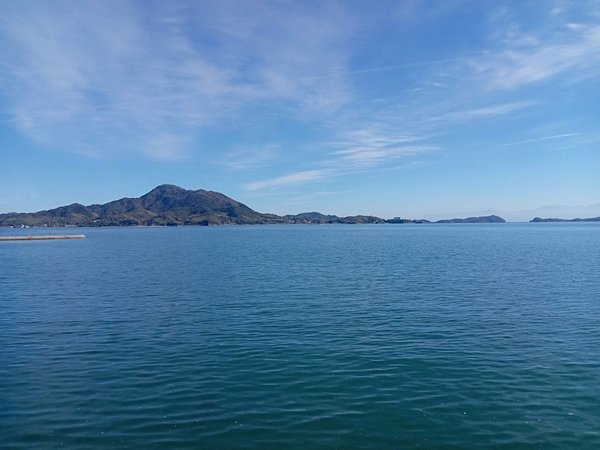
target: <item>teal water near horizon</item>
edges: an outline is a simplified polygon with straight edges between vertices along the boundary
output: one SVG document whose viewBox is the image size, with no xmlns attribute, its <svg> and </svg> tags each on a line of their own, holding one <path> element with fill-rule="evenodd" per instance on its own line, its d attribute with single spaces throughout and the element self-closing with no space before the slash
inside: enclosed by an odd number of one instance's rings
<svg viewBox="0 0 600 450">
<path fill-rule="evenodd" d="M 72 229 L 73 233 L 86 233 L 86 240 L 0 242 L 0 449 L 53 448 L 79 449 L 330 448 L 600 448 L 600 223 L 550 224 L 344 225 Z M 44 230 L 0 230 L 0 234 L 48 233 Z"/>
</svg>

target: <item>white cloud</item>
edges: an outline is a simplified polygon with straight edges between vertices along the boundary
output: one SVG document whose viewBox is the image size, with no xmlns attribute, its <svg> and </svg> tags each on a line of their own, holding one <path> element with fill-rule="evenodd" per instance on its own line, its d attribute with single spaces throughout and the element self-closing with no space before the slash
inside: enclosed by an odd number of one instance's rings
<svg viewBox="0 0 600 450">
<path fill-rule="evenodd" d="M 529 139 L 513 142 L 501 144 L 498 146 L 510 146 L 536 142 L 559 139 L 567 138 L 571 137 L 580 136 L 580 133 L 565 133 L 563 134 L 551 135 L 547 136 L 543 136 Z"/>
<path fill-rule="evenodd" d="M 293 184 L 305 183 L 306 182 L 313 181 L 324 178 L 332 174 L 327 170 L 309 170 L 289 174 L 274 178 L 249 183 L 244 186 L 244 190 L 253 191 Z"/>
<path fill-rule="evenodd" d="M 391 162 L 389 160 L 432 151 L 437 147 L 429 146 L 406 146 L 376 147 L 358 147 L 350 148 L 336 152 L 342 159 L 357 167 L 362 167 L 367 168 Z"/>
<path fill-rule="evenodd" d="M 344 139 L 338 145 L 341 149 L 334 151 L 338 166 L 344 166 L 350 169 L 371 168 L 386 164 L 395 159 L 435 150 L 434 146 L 420 145 L 414 145 L 415 142 L 425 138 L 399 134 L 381 127 L 373 127 L 360 129 L 346 134 Z"/>
<path fill-rule="evenodd" d="M 535 105 L 535 103 L 530 101 L 520 101 L 518 102 L 514 102 L 477 108 L 451 112 L 442 117 L 445 119 L 462 121 L 465 120 L 473 120 L 507 114 Z"/>
</svg>

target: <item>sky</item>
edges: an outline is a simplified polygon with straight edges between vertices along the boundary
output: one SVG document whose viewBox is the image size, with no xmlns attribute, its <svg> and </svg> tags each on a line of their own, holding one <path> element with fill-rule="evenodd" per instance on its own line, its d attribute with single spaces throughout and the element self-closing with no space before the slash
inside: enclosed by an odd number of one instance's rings
<svg viewBox="0 0 600 450">
<path fill-rule="evenodd" d="M 496 213 L 511 221 L 527 220 L 535 216 L 600 216 L 600 0 L 562 1 L 412 1 L 309 1 L 35 1 L 0 3 L 0 212 L 30 212 L 73 203 L 92 204 L 141 195 L 164 182 L 187 188 L 219 191 L 261 212 L 289 214 L 311 211 L 341 215 L 370 214 L 379 216 L 434 219 Z"/>
</svg>

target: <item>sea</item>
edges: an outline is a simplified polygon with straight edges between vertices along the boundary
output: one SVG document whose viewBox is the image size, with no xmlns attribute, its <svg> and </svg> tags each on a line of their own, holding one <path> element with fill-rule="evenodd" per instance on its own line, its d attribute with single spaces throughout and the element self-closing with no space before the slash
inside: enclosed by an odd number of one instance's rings
<svg viewBox="0 0 600 450">
<path fill-rule="evenodd" d="M 496 448 L 551 449 L 600 449 L 600 223 L 513 223 L 509 224 L 323 225 L 0 230 L 0 234 L 85 233 L 85 240 L 0 242 L 0 448 L 5 449 L 438 449 Z"/>
</svg>

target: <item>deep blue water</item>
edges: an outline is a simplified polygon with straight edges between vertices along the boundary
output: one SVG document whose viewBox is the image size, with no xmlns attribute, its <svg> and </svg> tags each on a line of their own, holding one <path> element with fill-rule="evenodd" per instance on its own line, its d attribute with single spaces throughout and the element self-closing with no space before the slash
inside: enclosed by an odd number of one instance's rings
<svg viewBox="0 0 600 450">
<path fill-rule="evenodd" d="M 0 242 L 0 448 L 128 449 L 191 448 L 600 448 L 600 224 L 477 224 L 467 225 L 267 226 L 228 227 L 71 229 L 88 237 L 80 241 Z"/>
</svg>

